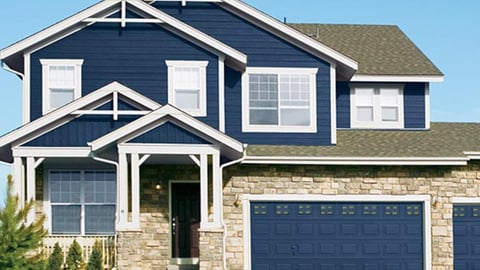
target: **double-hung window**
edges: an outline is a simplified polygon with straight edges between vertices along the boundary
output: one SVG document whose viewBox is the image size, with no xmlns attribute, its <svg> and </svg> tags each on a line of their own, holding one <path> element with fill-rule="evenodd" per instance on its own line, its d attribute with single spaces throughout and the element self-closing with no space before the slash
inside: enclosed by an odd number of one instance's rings
<svg viewBox="0 0 480 270">
<path fill-rule="evenodd" d="M 116 186 L 116 175 L 114 171 L 87 170 L 86 171 L 76 170 L 65 171 L 63 170 L 51 170 L 49 175 L 51 218 L 51 230 L 52 234 L 68 235 L 110 235 L 115 233 Z"/>
<path fill-rule="evenodd" d="M 165 61 L 168 68 L 168 102 L 180 109 L 194 116 L 207 116 L 206 107 L 206 68 L 209 62 L 205 61 Z"/>
<path fill-rule="evenodd" d="M 404 124 L 403 107 L 403 87 L 394 85 L 390 86 L 365 86 L 361 85 L 351 87 L 351 124 L 352 128 L 403 128 Z"/>
<path fill-rule="evenodd" d="M 316 79 L 317 69 L 311 68 L 248 68 L 243 77 L 242 83 L 244 87 L 243 92 L 243 131 L 248 132 L 316 132 Z"/>
<path fill-rule="evenodd" d="M 61 59 L 40 59 L 42 65 L 43 93 L 43 112 L 44 114 L 49 112 L 73 101 L 81 96 L 81 80 L 83 60 Z"/>
</svg>

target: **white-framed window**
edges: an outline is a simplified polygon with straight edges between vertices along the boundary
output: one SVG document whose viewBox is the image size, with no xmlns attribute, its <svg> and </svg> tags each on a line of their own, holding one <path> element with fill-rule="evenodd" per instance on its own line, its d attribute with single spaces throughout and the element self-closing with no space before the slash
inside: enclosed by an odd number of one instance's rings
<svg viewBox="0 0 480 270">
<path fill-rule="evenodd" d="M 81 97 L 82 71 L 83 60 L 73 59 L 41 59 L 40 61 L 42 65 L 43 97 L 42 99 L 43 103 L 43 114 L 47 113 L 64 105 L 69 103 L 77 98 Z"/>
<path fill-rule="evenodd" d="M 207 115 L 206 106 L 207 99 L 206 96 L 206 68 L 208 65 L 208 61 L 165 61 L 168 68 L 168 102 L 178 108 L 194 116 L 202 117 Z"/>
<path fill-rule="evenodd" d="M 116 175 L 115 171 L 105 170 L 50 170 L 48 173 L 50 212 L 50 232 L 54 235 L 111 235 L 115 233 L 116 191 Z"/>
<path fill-rule="evenodd" d="M 392 128 L 404 128 L 403 89 L 403 85 L 351 85 L 351 128 L 383 128 L 387 129 Z"/>
<path fill-rule="evenodd" d="M 316 132 L 316 75 L 319 69 L 313 68 L 247 68 L 242 79 L 242 86 L 243 132 L 276 132 L 303 133 Z"/>
</svg>

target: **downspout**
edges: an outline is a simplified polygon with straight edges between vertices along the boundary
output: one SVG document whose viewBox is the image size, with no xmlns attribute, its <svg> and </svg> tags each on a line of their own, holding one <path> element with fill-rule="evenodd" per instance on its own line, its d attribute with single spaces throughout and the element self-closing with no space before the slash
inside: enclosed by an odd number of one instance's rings
<svg viewBox="0 0 480 270">
<path fill-rule="evenodd" d="M 94 159 L 94 160 L 99 162 L 108 164 L 113 165 L 115 166 L 116 170 L 117 178 L 118 176 L 119 165 L 118 162 L 117 162 L 110 160 L 102 158 L 96 156 L 92 151 L 90 156 Z M 118 206 L 119 200 L 119 194 L 117 190 L 116 195 L 116 203 Z M 119 223 L 118 222 L 118 215 L 116 215 L 115 220 L 115 224 Z"/>
<path fill-rule="evenodd" d="M 225 223 L 223 213 L 223 207 L 222 205 L 221 218 L 221 223 L 223 227 L 224 231 L 223 242 L 223 254 L 222 254 L 224 270 L 228 270 L 227 264 L 226 249 L 227 240 L 228 232 L 227 226 Z M 240 163 L 245 160 L 246 156 L 246 154 L 247 144 L 244 144 L 244 150 L 241 158 L 232 161 L 224 164 L 220 166 L 220 178 L 223 182 L 223 169 L 230 166 Z M 223 191 L 221 194 L 221 200 L 223 206 Z"/>
<path fill-rule="evenodd" d="M 8 66 L 2 59 L 1 61 L 1 66 L 4 70 L 12 73 L 18 76 L 22 79 L 23 82 L 24 79 L 24 74 L 21 73 L 12 69 L 9 67 Z"/>
</svg>

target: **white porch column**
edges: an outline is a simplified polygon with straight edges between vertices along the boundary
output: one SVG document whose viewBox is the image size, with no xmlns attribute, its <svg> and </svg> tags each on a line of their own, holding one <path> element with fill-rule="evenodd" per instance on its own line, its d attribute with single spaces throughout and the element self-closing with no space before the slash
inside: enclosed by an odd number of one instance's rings
<svg viewBox="0 0 480 270">
<path fill-rule="evenodd" d="M 132 194 L 131 199 L 132 197 L 132 224 L 135 229 L 140 228 L 140 170 L 139 153 L 131 153 L 131 166 Z"/>
<path fill-rule="evenodd" d="M 20 207 L 24 206 L 25 199 L 24 184 L 23 162 L 21 157 L 14 157 L 13 179 L 13 189 L 12 191 L 14 195 L 18 196 L 18 203 Z"/>
<path fill-rule="evenodd" d="M 35 159 L 32 157 L 27 157 L 26 165 L 27 173 L 26 171 L 26 176 L 27 182 L 26 180 L 27 199 L 26 197 L 27 202 L 31 201 L 35 201 L 36 178 L 35 167 L 36 169 L 35 163 Z M 34 222 L 35 218 L 35 205 L 28 214 L 27 219 L 27 224 L 31 224 Z"/>
<path fill-rule="evenodd" d="M 117 187 L 118 196 L 117 209 L 118 220 L 117 227 L 119 229 L 124 229 L 127 227 L 128 219 L 128 164 L 127 157 L 126 153 L 119 153 L 119 165 L 117 169 L 117 180 L 118 178 Z"/>
<path fill-rule="evenodd" d="M 212 179 L 213 189 L 213 204 L 214 212 L 213 225 L 218 228 L 222 227 L 221 223 L 222 203 L 222 197 L 223 179 L 221 179 L 220 168 L 220 154 L 214 154 L 212 160 L 212 171 L 213 175 Z"/>
<path fill-rule="evenodd" d="M 200 157 L 200 206 L 201 228 L 205 228 L 209 225 L 208 218 L 208 155 L 206 154 L 201 154 Z"/>
</svg>

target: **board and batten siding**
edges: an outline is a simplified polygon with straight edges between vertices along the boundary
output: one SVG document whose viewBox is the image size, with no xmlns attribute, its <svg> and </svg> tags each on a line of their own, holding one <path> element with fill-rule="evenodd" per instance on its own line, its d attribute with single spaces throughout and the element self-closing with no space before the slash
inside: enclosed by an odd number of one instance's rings
<svg viewBox="0 0 480 270">
<path fill-rule="evenodd" d="M 126 28 L 121 28 L 119 23 L 97 23 L 83 29 L 36 52 L 31 55 L 31 121 L 42 116 L 42 67 L 39 59 L 84 59 L 82 70 L 82 96 L 102 87 L 113 81 L 117 81 L 138 92 L 162 104 L 167 104 L 168 97 L 167 72 L 166 60 L 208 61 L 207 72 L 207 117 L 196 118 L 215 128 L 219 128 L 218 89 L 218 56 L 213 54 L 157 25 L 149 24 L 127 24 Z"/>
<path fill-rule="evenodd" d="M 157 8 L 177 18 L 240 51 L 248 55 L 248 67 L 281 67 L 304 68 L 318 68 L 317 81 L 317 133 L 256 133 L 252 132 L 246 133 L 242 132 L 241 73 L 226 67 L 225 86 L 225 112 L 226 134 L 245 143 L 256 144 L 318 145 L 331 145 L 330 80 L 330 67 L 328 63 L 314 56 L 237 16 L 225 10 L 213 3 L 189 3 L 183 8 L 179 2 L 159 2 L 152 4 Z"/>
<path fill-rule="evenodd" d="M 403 92 L 404 98 L 404 128 L 409 129 L 425 129 L 425 117 L 426 113 L 425 102 L 425 83 L 405 83 Z M 350 128 L 351 126 L 350 90 L 349 82 L 337 82 L 337 92 L 336 96 L 337 106 L 337 128 Z"/>
</svg>

